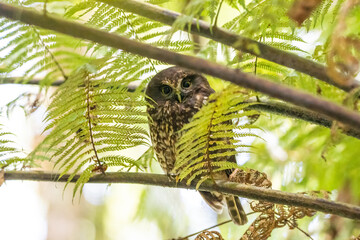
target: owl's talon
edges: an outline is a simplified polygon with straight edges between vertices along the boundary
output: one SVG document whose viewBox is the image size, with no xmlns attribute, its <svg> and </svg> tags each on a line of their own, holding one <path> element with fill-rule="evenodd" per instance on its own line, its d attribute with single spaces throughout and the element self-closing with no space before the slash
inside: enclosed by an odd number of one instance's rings
<svg viewBox="0 0 360 240">
<path fill-rule="evenodd" d="M 171 174 L 168 173 L 167 176 L 169 181 L 171 182 L 176 181 L 177 177 L 177 175 Z"/>
</svg>

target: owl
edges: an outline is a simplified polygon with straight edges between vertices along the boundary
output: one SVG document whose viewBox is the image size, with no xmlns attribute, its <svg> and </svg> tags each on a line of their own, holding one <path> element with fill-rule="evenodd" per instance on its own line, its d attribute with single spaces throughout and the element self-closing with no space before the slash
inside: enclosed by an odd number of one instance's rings
<svg viewBox="0 0 360 240">
<path fill-rule="evenodd" d="M 174 173 L 174 167 L 176 159 L 176 147 L 179 137 L 179 132 L 185 124 L 189 123 L 194 114 L 198 112 L 202 106 L 206 103 L 209 97 L 214 91 L 210 86 L 206 78 L 200 74 L 190 70 L 178 67 L 170 67 L 156 74 L 149 83 L 146 90 L 146 98 L 148 102 L 147 110 L 149 117 L 150 133 L 152 142 L 159 162 L 162 168 L 168 176 L 176 176 L 181 169 Z M 241 225 L 247 223 L 247 218 L 238 197 L 230 195 L 224 195 L 217 192 L 208 192 L 200 191 L 201 195 L 211 208 L 220 214 L 225 204 L 227 204 L 230 217 L 235 224 Z M 227 179 L 232 171 L 229 170 L 218 173 L 216 179 Z M 236 162 L 234 155 L 226 159 L 227 161 Z"/>
</svg>

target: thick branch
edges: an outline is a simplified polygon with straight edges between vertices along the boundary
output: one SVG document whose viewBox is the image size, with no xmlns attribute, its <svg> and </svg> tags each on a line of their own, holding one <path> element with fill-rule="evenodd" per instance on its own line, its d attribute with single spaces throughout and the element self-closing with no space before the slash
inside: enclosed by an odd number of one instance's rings
<svg viewBox="0 0 360 240">
<path fill-rule="evenodd" d="M 249 101 L 247 102 L 256 103 L 248 107 L 249 109 L 253 109 L 266 112 L 272 113 L 302 120 L 329 128 L 332 126 L 332 120 L 327 117 L 323 115 L 309 110 L 284 103 L 276 101 L 260 101 L 262 102 L 254 101 Z M 35 79 L 29 80 L 25 82 L 22 82 L 22 78 L 0 78 L 0 84 L 15 84 L 17 83 L 33 85 L 39 85 L 41 81 L 40 79 Z M 343 132 L 347 135 L 355 137 L 360 139 L 360 131 L 353 129 L 349 129 Z M 50 85 L 53 86 L 59 86 L 65 82 L 62 80 L 57 80 Z M 132 88 L 129 88 L 128 91 L 132 92 L 136 89 Z"/>
<path fill-rule="evenodd" d="M 328 76 L 326 67 L 320 64 L 285 51 L 280 50 L 248 38 L 230 32 L 225 29 L 217 27 L 212 27 L 205 21 L 194 19 L 191 23 L 190 31 L 194 34 L 197 34 L 232 47 L 235 49 L 252 54 L 259 57 L 270 61 L 296 70 L 319 79 L 346 91 L 349 91 L 359 86 L 358 82 L 354 82 L 348 85 L 340 85 L 335 82 Z M 171 26 L 181 14 L 150 4 L 134 0 L 96 0 L 142 16 Z"/>
<path fill-rule="evenodd" d="M 329 128 L 331 128 L 333 123 L 331 119 L 325 115 L 314 112 L 303 108 L 280 102 L 276 101 L 263 101 L 259 102 L 255 101 L 255 103 L 247 108 L 272 113 L 288 117 L 298 119 L 315 124 Z M 345 128 L 341 130 L 344 134 L 360 139 L 360 130 L 353 128 Z M 253 100 L 248 102 L 254 102 Z"/>
<path fill-rule="evenodd" d="M 85 39 L 142 56 L 151 58 L 197 71 L 231 82 L 238 85 L 258 91 L 294 104 L 323 114 L 327 116 L 331 119 L 336 120 L 360 130 L 360 116 L 357 112 L 351 111 L 339 105 L 304 92 L 275 83 L 256 76 L 244 73 L 237 69 L 231 69 L 221 65 L 207 61 L 198 57 L 188 56 L 155 47 L 119 36 L 115 34 L 89 27 L 76 23 L 47 15 L 43 15 L 27 9 L 8 5 L 0 2 L 0 15 L 14 20 L 19 20 L 25 23 L 34 25 L 75 37 Z"/>
<path fill-rule="evenodd" d="M 288 104 L 276 101 L 260 101 L 262 102 L 254 101 L 248 101 L 254 104 L 247 108 L 271 113 L 301 120 L 322 126 L 329 128 L 331 128 L 332 124 L 332 120 L 322 114 L 321 114 Z M 0 84 L 12 84 L 17 83 L 33 85 L 39 85 L 41 80 L 35 79 L 24 82 L 21 83 L 22 78 L 0 78 Z M 346 128 L 348 129 L 343 129 L 343 133 L 350 136 L 360 139 L 360 131 L 356 129 L 352 128 Z M 62 80 L 57 80 L 50 85 L 53 86 L 59 86 L 65 82 Z M 137 88 L 128 88 L 128 92 L 133 92 Z"/>
<path fill-rule="evenodd" d="M 302 194 L 288 193 L 276 190 L 262 188 L 233 182 L 219 181 L 215 184 L 209 180 L 200 185 L 199 190 L 208 191 L 215 191 L 239 196 L 257 200 L 261 200 L 275 203 L 304 207 L 327 213 L 333 214 L 353 219 L 360 219 L 360 207 L 353 205 L 331 201 L 325 199 L 307 196 Z M 176 188 L 195 189 L 196 181 L 195 181 L 189 186 L 182 182 L 177 183 L 173 181 L 169 181 L 169 178 L 165 175 L 145 173 L 140 173 L 118 172 L 116 173 L 108 173 L 94 176 L 88 181 L 91 183 L 132 183 Z M 57 174 L 36 172 L 5 172 L 5 180 L 21 180 L 44 181 L 55 181 L 66 182 L 69 176 L 70 175 L 65 175 L 57 181 L 59 175 Z M 75 182 L 79 179 L 79 175 L 76 175 L 70 182 Z"/>
<path fill-rule="evenodd" d="M 322 126 L 329 128 L 331 128 L 332 124 L 332 120 L 324 115 L 302 108 L 276 101 L 260 101 L 262 102 L 255 101 L 256 103 L 247 108 L 271 113 L 301 120 Z M 35 85 L 39 85 L 41 80 L 34 79 L 25 82 L 21 82 L 22 78 L 4 78 L 0 80 L 0 84 L 12 84 L 20 82 L 23 84 Z M 350 136 L 360 139 L 360 131 L 356 129 L 352 128 L 346 128 L 348 129 L 343 129 L 343 133 Z M 59 86 L 65 81 L 61 80 L 53 82 L 51 86 Z M 128 88 L 128 91 L 131 92 L 135 91 L 135 88 Z M 250 102 L 254 103 L 254 101 L 249 101 Z"/>
<path fill-rule="evenodd" d="M 331 128 L 332 124 L 332 120 L 324 115 L 302 108 L 276 101 L 260 101 L 262 102 L 255 101 L 256 103 L 247 108 L 271 113 L 288 117 L 302 120 L 308 122 L 319 125 L 324 127 Z M 346 128 L 348 129 L 343 129 L 343 133 L 350 136 L 360 139 L 360 131 L 356 129 L 352 128 Z M 0 80 L 0 84 L 11 84 L 18 83 L 21 78 L 4 78 Z M 41 80 L 33 80 L 27 81 L 21 84 L 38 85 Z M 52 86 L 58 86 L 60 85 L 65 81 L 59 80 L 52 83 Z M 133 92 L 136 88 L 128 88 L 128 92 Z M 249 101 L 250 102 L 254 103 L 254 101 Z"/>
</svg>

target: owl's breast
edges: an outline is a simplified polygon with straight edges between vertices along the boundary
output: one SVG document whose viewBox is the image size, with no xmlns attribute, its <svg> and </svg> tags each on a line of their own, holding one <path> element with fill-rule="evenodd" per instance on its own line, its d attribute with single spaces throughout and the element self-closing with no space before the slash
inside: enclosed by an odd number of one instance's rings
<svg viewBox="0 0 360 240">
<path fill-rule="evenodd" d="M 184 125 L 189 122 L 192 117 L 200 108 L 197 108 L 193 105 L 177 104 L 169 102 L 165 102 L 165 104 L 152 108 L 148 108 L 148 111 L 150 119 L 150 133 L 153 145 L 159 162 L 164 171 L 169 174 L 174 174 L 173 169 L 175 164 L 176 156 L 176 144 L 179 137 L 179 132 Z"/>
</svg>

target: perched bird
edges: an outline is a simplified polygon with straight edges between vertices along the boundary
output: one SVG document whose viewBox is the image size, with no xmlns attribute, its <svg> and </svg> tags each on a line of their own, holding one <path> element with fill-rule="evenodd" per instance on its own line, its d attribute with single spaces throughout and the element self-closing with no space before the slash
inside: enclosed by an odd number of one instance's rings
<svg viewBox="0 0 360 240">
<path fill-rule="evenodd" d="M 176 158 L 176 144 L 179 138 L 179 130 L 190 121 L 194 114 L 198 112 L 203 105 L 207 102 L 208 98 L 214 91 L 210 86 L 206 78 L 200 74 L 190 70 L 178 67 L 170 67 L 156 74 L 149 83 L 146 90 L 146 98 L 149 104 L 147 111 L 149 115 L 150 133 L 153 145 L 159 162 L 162 168 L 169 176 L 174 176 L 180 172 L 173 172 Z M 241 225 L 247 223 L 247 218 L 238 197 L 230 195 L 225 195 L 215 192 L 208 192 L 200 191 L 200 193 L 209 206 L 217 212 L 221 212 L 225 203 L 227 203 L 229 214 L 234 223 Z M 228 170 L 217 173 L 217 178 L 227 180 L 232 171 Z M 226 161 L 236 162 L 235 156 L 227 157 Z"/>
</svg>

